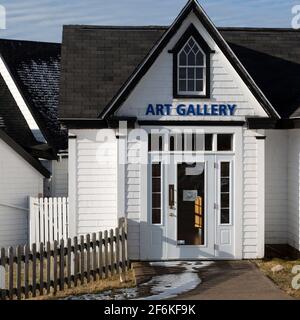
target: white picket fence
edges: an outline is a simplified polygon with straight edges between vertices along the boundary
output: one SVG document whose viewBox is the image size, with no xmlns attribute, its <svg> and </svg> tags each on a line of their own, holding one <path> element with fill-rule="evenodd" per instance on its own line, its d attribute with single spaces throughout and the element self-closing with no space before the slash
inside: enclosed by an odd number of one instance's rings
<svg viewBox="0 0 300 320">
<path fill-rule="evenodd" d="M 56 239 L 58 241 L 62 239 L 67 240 L 69 237 L 69 201 L 67 197 L 40 198 L 30 197 L 29 200 L 29 242 L 31 246 L 34 242 L 35 244 L 42 243 L 52 242 Z"/>
</svg>

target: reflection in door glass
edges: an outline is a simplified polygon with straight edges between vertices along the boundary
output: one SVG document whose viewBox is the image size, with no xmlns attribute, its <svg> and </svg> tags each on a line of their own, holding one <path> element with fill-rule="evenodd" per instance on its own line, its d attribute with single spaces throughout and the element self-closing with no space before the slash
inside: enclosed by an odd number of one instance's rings
<svg viewBox="0 0 300 320">
<path fill-rule="evenodd" d="M 177 183 L 177 199 L 178 209 L 177 216 L 178 214 L 177 225 L 177 239 L 179 245 L 204 245 L 204 226 L 205 214 L 204 210 L 205 206 L 205 191 L 204 187 L 205 183 L 205 168 L 204 163 L 200 163 L 188 164 L 184 163 L 177 165 L 178 182 Z"/>
</svg>

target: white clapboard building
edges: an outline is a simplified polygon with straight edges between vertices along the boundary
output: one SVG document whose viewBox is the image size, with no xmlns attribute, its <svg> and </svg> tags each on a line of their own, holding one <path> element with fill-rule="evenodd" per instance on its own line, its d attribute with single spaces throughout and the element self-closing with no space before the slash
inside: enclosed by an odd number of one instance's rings
<svg viewBox="0 0 300 320">
<path fill-rule="evenodd" d="M 196 1 L 190 0 L 169 27 L 134 27 L 65 26 L 63 32 L 59 117 L 69 129 L 69 161 L 68 165 L 70 216 L 70 229 L 72 234 L 83 234 L 117 227 L 119 217 L 127 217 L 130 259 L 151 260 L 188 259 L 227 259 L 260 258 L 264 256 L 266 245 L 280 245 L 299 250 L 300 242 L 299 172 L 300 164 L 300 31 L 286 29 L 217 28 Z"/>
<path fill-rule="evenodd" d="M 67 146 L 67 136 L 65 131 L 61 130 L 57 117 L 60 67 L 60 44 L 40 42 L 0 39 L 0 46 L 0 248 L 12 246 L 28 244 L 30 219 L 29 204 L 29 197 L 41 197 L 45 196 L 66 197 L 68 192 L 67 183 L 67 155 L 65 150 Z"/>
</svg>

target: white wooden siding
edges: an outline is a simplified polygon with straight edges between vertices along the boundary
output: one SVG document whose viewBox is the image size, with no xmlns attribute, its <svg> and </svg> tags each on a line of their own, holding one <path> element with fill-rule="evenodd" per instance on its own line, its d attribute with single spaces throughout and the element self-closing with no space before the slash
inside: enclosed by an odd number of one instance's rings
<svg viewBox="0 0 300 320">
<path fill-rule="evenodd" d="M 0 247 L 12 246 L 25 244 L 28 240 L 28 196 L 32 196 L 36 197 L 43 194 L 43 176 L 37 171 L 19 155 L 4 142 L 0 138 Z"/>
<path fill-rule="evenodd" d="M 67 197 L 68 195 L 68 159 L 66 158 L 62 158 L 57 161 L 55 160 L 52 161 L 52 167 L 51 188 L 51 196 L 56 197 Z"/>
<path fill-rule="evenodd" d="M 76 234 L 83 234 L 101 231 L 116 227 L 118 218 L 117 211 L 117 169 L 118 165 L 117 158 L 117 140 L 113 133 L 113 140 L 105 144 L 101 143 L 96 136 L 106 131 L 98 130 L 73 130 L 69 133 L 77 136 L 76 143 L 76 193 L 77 197 L 76 202 Z M 70 215 L 74 214 L 70 211 Z"/>
<path fill-rule="evenodd" d="M 288 227 L 288 244 L 300 250 L 300 202 L 299 196 L 300 190 L 299 184 L 300 180 L 300 130 L 289 130 L 288 153 Z"/>
<path fill-rule="evenodd" d="M 129 137 L 127 141 L 127 159 L 125 185 L 125 190 L 126 194 L 125 201 L 125 208 L 128 219 L 128 239 L 129 243 L 128 252 L 130 259 L 139 259 L 140 233 L 140 227 L 139 223 L 140 219 L 141 203 L 141 164 L 139 151 L 141 150 L 141 142 L 135 141 Z"/>
<path fill-rule="evenodd" d="M 266 130 L 266 188 L 265 192 L 266 196 L 266 244 L 283 244 L 287 243 L 288 231 L 288 178 L 288 131 L 284 130 Z"/>
<path fill-rule="evenodd" d="M 243 179 L 244 180 L 243 187 L 243 199 L 244 203 L 243 214 L 243 240 L 242 238 L 243 246 L 243 258 L 256 258 L 258 253 L 258 237 L 257 196 L 257 150 L 256 131 L 252 131 L 244 129 L 243 132 L 243 144 L 244 148 L 243 161 L 243 170 L 244 174 Z"/>
</svg>

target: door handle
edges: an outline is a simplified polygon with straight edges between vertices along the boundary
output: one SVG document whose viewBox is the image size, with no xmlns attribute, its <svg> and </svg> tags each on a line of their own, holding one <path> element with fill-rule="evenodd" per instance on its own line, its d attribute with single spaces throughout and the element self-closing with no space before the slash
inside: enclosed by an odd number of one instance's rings
<svg viewBox="0 0 300 320">
<path fill-rule="evenodd" d="M 169 206 L 172 210 L 175 204 L 174 193 L 174 185 L 172 184 L 170 185 L 169 186 Z"/>
</svg>

